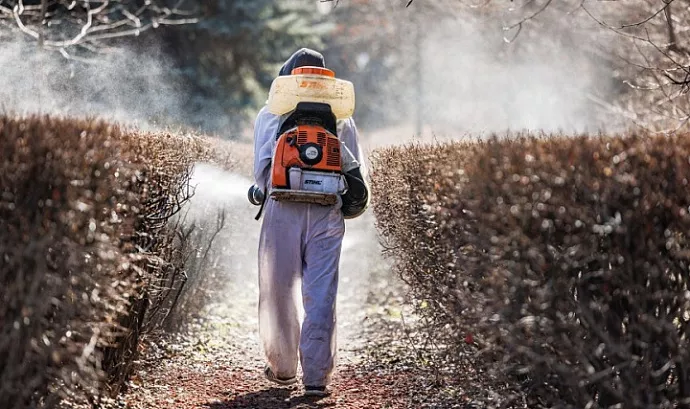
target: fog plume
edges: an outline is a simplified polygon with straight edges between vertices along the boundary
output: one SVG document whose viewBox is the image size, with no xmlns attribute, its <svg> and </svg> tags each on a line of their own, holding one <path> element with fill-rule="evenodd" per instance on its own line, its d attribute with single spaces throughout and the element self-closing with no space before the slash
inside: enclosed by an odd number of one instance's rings
<svg viewBox="0 0 690 409">
<path fill-rule="evenodd" d="M 179 125 L 176 121 L 184 103 L 180 86 L 174 82 L 164 57 L 155 47 L 147 47 L 135 52 L 124 48 L 116 48 L 94 55 L 85 61 L 66 58 L 57 51 L 40 49 L 35 43 L 26 41 L 18 34 L 4 32 L 0 36 L 0 69 L 4 82 L 0 89 L 0 108 L 3 112 L 21 115 L 35 113 L 83 117 L 96 116 L 121 123 L 135 125 L 141 129 L 151 129 Z"/>
<path fill-rule="evenodd" d="M 555 41 L 549 36 L 533 38 L 526 35 L 517 38 L 513 44 L 506 44 L 501 26 L 495 23 L 480 27 L 479 21 L 444 25 L 429 33 L 426 39 L 422 57 L 426 64 L 423 70 L 424 110 L 431 125 L 442 129 L 476 133 L 523 129 L 553 131 L 580 132 L 597 128 L 596 106 L 589 100 L 589 95 L 598 91 L 606 92 L 608 82 L 597 62 L 577 48 Z M 564 34 L 572 41 L 587 39 L 583 34 L 573 31 Z"/>
<path fill-rule="evenodd" d="M 420 2 L 403 11 L 389 9 L 384 12 L 394 15 L 387 24 L 387 31 L 379 30 L 377 39 L 386 46 L 373 51 L 365 45 L 354 51 L 349 62 L 359 68 L 353 79 L 358 90 L 358 104 L 354 119 L 362 118 L 363 129 L 377 131 L 373 143 L 396 144 L 418 136 L 417 119 L 421 117 L 423 138 L 459 138 L 522 130 L 572 133 L 597 131 L 605 125 L 610 131 L 613 122 L 609 115 L 603 122 L 601 101 L 611 101 L 614 87 L 614 70 L 602 51 L 611 46 L 609 37 L 600 36 L 585 24 L 592 20 L 554 12 L 524 24 L 518 35 L 516 29 L 505 31 L 504 27 L 509 23 L 505 10 L 481 8 L 443 13 L 429 11 L 433 6 Z M 342 65 L 335 70 L 347 70 Z M 330 59 L 337 62 L 337 54 Z"/>
</svg>

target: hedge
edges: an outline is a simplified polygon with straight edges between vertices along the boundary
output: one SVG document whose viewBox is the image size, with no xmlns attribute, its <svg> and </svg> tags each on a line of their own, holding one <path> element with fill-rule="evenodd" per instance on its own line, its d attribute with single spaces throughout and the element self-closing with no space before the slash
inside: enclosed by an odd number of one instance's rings
<svg viewBox="0 0 690 409">
<path fill-rule="evenodd" d="M 661 136 L 632 134 L 620 136 L 519 135 L 482 142 L 396 148 L 379 151 L 374 159 L 373 176 L 374 208 L 381 232 L 398 262 L 398 271 L 412 286 L 423 307 L 419 312 L 437 324 L 429 330 L 436 339 L 443 339 L 449 356 L 462 360 L 459 349 L 465 347 L 469 336 L 477 343 L 486 364 L 528 394 L 533 406 L 656 408 L 687 406 L 690 401 L 688 358 L 688 322 L 690 318 L 690 292 L 688 286 L 690 212 L 690 135 Z"/>
</svg>

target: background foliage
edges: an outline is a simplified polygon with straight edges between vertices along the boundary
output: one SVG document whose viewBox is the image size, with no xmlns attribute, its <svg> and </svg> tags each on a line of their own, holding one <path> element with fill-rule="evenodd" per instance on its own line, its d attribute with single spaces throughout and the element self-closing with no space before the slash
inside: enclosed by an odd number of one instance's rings
<svg viewBox="0 0 690 409">
<path fill-rule="evenodd" d="M 187 91 L 191 94 L 184 114 L 186 123 L 205 130 L 224 133 L 230 130 L 236 131 L 239 125 L 255 114 L 257 108 L 265 102 L 267 89 L 282 64 L 293 52 L 302 47 L 323 48 L 323 36 L 331 30 L 331 24 L 320 19 L 318 11 L 312 2 L 259 0 L 248 2 L 231 2 L 219 0 L 197 2 L 196 8 L 200 17 L 199 23 L 182 27 L 176 30 L 167 30 L 161 34 L 164 46 L 172 58 L 179 80 L 188 86 Z"/>
</svg>

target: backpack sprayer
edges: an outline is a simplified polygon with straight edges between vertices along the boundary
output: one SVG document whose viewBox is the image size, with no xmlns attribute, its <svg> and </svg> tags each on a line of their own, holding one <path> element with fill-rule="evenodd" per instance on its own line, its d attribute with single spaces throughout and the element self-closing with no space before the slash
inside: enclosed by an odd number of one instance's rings
<svg viewBox="0 0 690 409">
<path fill-rule="evenodd" d="M 275 115 L 280 115 L 282 121 L 276 136 L 276 143 L 273 154 L 271 174 L 271 184 L 268 195 L 275 200 L 330 205 L 336 204 L 339 196 L 347 192 L 348 184 L 342 168 L 341 143 L 337 135 L 336 120 L 351 117 L 354 111 L 354 88 L 351 82 L 337 79 L 333 71 L 319 67 L 298 67 L 292 71 L 291 75 L 278 77 L 273 82 L 269 93 L 268 110 Z M 249 201 L 255 205 L 263 205 L 266 197 L 259 187 L 253 185 L 248 192 Z"/>
</svg>

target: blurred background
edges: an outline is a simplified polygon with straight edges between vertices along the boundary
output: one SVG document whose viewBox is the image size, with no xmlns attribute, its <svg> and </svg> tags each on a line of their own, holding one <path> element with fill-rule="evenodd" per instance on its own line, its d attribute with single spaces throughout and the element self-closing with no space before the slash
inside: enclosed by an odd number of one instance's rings
<svg viewBox="0 0 690 409">
<path fill-rule="evenodd" d="M 505 1 L 483 0 L 346 0 L 334 1 L 312 0 L 145 0 L 95 1 L 45 0 L 0 0 L 0 69 L 4 80 L 0 90 L 0 108 L 11 113 L 37 112 L 103 116 L 144 128 L 167 128 L 191 130 L 239 140 L 250 138 L 254 116 L 265 102 L 268 88 L 285 59 L 301 46 L 320 50 L 337 76 L 355 83 L 357 102 L 355 118 L 364 136 L 384 144 L 406 140 L 455 138 L 522 129 L 573 132 L 619 131 L 633 126 L 666 131 L 685 127 L 688 119 L 688 48 L 690 41 L 690 7 L 686 0 L 657 1 L 525 0 Z"/>
</svg>

